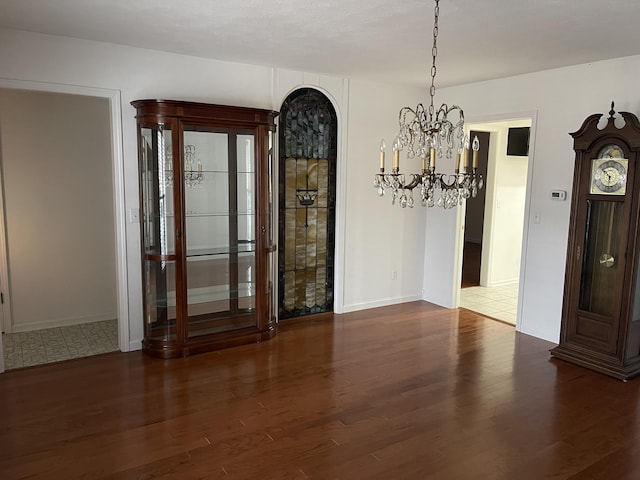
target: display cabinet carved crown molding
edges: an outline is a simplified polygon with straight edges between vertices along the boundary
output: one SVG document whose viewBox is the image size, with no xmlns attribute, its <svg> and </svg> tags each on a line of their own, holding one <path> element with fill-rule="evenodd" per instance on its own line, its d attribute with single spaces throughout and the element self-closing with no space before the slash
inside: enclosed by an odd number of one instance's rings
<svg viewBox="0 0 640 480">
<path fill-rule="evenodd" d="M 605 125 L 601 128 L 603 114 L 595 114 L 588 117 L 574 134 L 575 168 L 568 243 L 560 342 L 551 352 L 553 356 L 624 380 L 640 374 L 640 237 L 639 226 L 640 176 L 637 171 L 640 158 L 640 123 L 634 114 L 626 112 L 615 113 L 613 102 Z"/>
<path fill-rule="evenodd" d="M 144 304 L 144 351 L 155 356 L 170 358 L 271 338 L 275 333 L 275 316 L 273 305 L 274 248 L 272 237 L 273 196 L 272 181 L 273 141 L 276 112 L 258 109 L 166 100 L 137 100 L 132 103 L 137 113 L 139 155 L 143 290 Z"/>
</svg>

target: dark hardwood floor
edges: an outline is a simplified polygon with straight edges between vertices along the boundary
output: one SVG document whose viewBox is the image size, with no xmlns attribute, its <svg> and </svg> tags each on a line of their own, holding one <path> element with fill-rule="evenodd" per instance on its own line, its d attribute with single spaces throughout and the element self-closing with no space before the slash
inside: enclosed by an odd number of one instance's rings
<svg viewBox="0 0 640 480">
<path fill-rule="evenodd" d="M 267 342 L 174 360 L 150 359 L 139 352 L 110 354 L 10 372 L 0 376 L 0 479 L 107 479 L 490 479 L 640 479 L 640 380 L 625 383 L 549 357 L 550 343 L 514 332 L 514 328 L 465 310 L 446 310 L 421 301 L 405 304 L 281 325 L 277 337 Z"/>
</svg>

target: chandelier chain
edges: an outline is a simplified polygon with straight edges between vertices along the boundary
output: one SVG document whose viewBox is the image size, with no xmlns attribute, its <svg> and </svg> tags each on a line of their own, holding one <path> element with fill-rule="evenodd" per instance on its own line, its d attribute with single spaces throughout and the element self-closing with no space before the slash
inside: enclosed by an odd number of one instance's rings
<svg viewBox="0 0 640 480">
<path fill-rule="evenodd" d="M 430 97 L 429 114 L 429 118 L 432 119 L 435 112 L 434 104 L 435 88 L 435 78 L 437 71 L 436 63 L 437 51 L 438 24 L 439 14 L 439 0 L 435 0 L 435 5 L 434 22 L 433 33 L 432 58 L 431 74 Z"/>
</svg>

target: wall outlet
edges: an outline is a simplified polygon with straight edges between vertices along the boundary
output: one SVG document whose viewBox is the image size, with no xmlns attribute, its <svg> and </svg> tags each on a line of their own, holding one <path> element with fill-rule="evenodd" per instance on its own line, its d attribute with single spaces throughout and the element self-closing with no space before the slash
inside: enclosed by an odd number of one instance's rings
<svg viewBox="0 0 640 480">
<path fill-rule="evenodd" d="M 396 269 L 392 269 L 391 274 L 392 281 L 393 280 L 397 280 L 398 276 L 398 271 Z"/>
</svg>

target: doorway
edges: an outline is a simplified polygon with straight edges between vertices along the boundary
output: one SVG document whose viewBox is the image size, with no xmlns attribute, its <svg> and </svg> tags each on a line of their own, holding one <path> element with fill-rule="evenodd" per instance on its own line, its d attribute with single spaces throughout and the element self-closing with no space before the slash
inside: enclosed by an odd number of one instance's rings
<svg viewBox="0 0 640 480">
<path fill-rule="evenodd" d="M 6 222 L 7 260 L 2 263 L 11 276 L 11 282 L 2 282 L 4 287 L 13 286 L 10 296 L 2 292 L 6 300 L 11 300 L 11 315 L 4 315 L 4 330 L 16 336 L 28 337 L 26 344 L 46 334 L 74 350 L 71 358 L 106 351 L 107 347 L 94 340 L 90 349 L 83 349 L 78 334 L 115 338 L 115 349 L 112 341 L 107 350 L 129 350 L 123 210 L 123 192 L 119 94 L 112 91 L 4 80 L 0 84 L 0 91 L 4 96 L 3 109 L 12 109 L 3 118 L 3 177 Z M 77 131 L 70 127 L 72 138 L 65 143 L 62 116 L 57 117 L 58 122 L 47 122 L 47 129 L 38 127 L 38 108 L 44 118 L 48 112 L 74 112 L 78 114 L 99 105 L 99 119 L 80 119 Z M 47 345 L 41 343 L 38 355 L 27 354 L 27 363 L 4 364 L 5 354 L 0 361 L 0 369 L 46 363 L 40 360 L 51 357 L 51 361 L 66 359 L 56 354 L 53 341 Z M 19 161 L 11 161 L 16 145 L 23 145 Z M 93 234 L 80 228 L 84 222 L 94 224 Z M 104 177 L 98 188 L 92 182 L 92 176 Z M 72 326 L 86 326 L 83 332 L 70 330 Z M 28 109 L 17 106 L 27 98 Z M 60 329 L 72 336 L 63 340 Z M 15 353 L 15 342 L 5 353 Z M 59 259 L 64 251 L 66 258 L 61 267 Z M 100 130 L 97 141 L 92 135 L 93 130 Z M 100 203 L 88 202 L 92 197 L 101 199 Z M 85 284 L 93 286 L 88 293 L 84 290 Z M 111 264 L 106 268 L 102 256 Z M 56 175 L 64 169 L 68 175 Z M 68 286 L 68 294 L 60 286 Z M 76 166 L 70 161 L 75 158 Z"/>
<path fill-rule="evenodd" d="M 478 189 L 477 196 L 466 199 L 466 204 L 464 226 L 464 245 L 461 288 L 466 288 L 480 286 L 482 242 L 485 212 L 486 188 Z M 479 139 L 478 162 L 478 171 L 486 180 L 489 155 L 490 133 L 471 129 L 469 139 Z"/>
<path fill-rule="evenodd" d="M 482 168 L 482 158 L 486 159 L 484 199 L 479 197 L 467 202 L 463 226 L 464 238 L 462 249 L 462 263 L 459 299 L 459 306 L 513 325 L 517 323 L 520 293 L 521 265 L 530 158 L 530 152 L 516 151 L 509 144 L 513 132 L 517 129 L 519 133 L 524 129 L 531 129 L 532 118 L 470 124 L 471 138 L 476 134 L 480 141 L 479 164 Z"/>
</svg>

